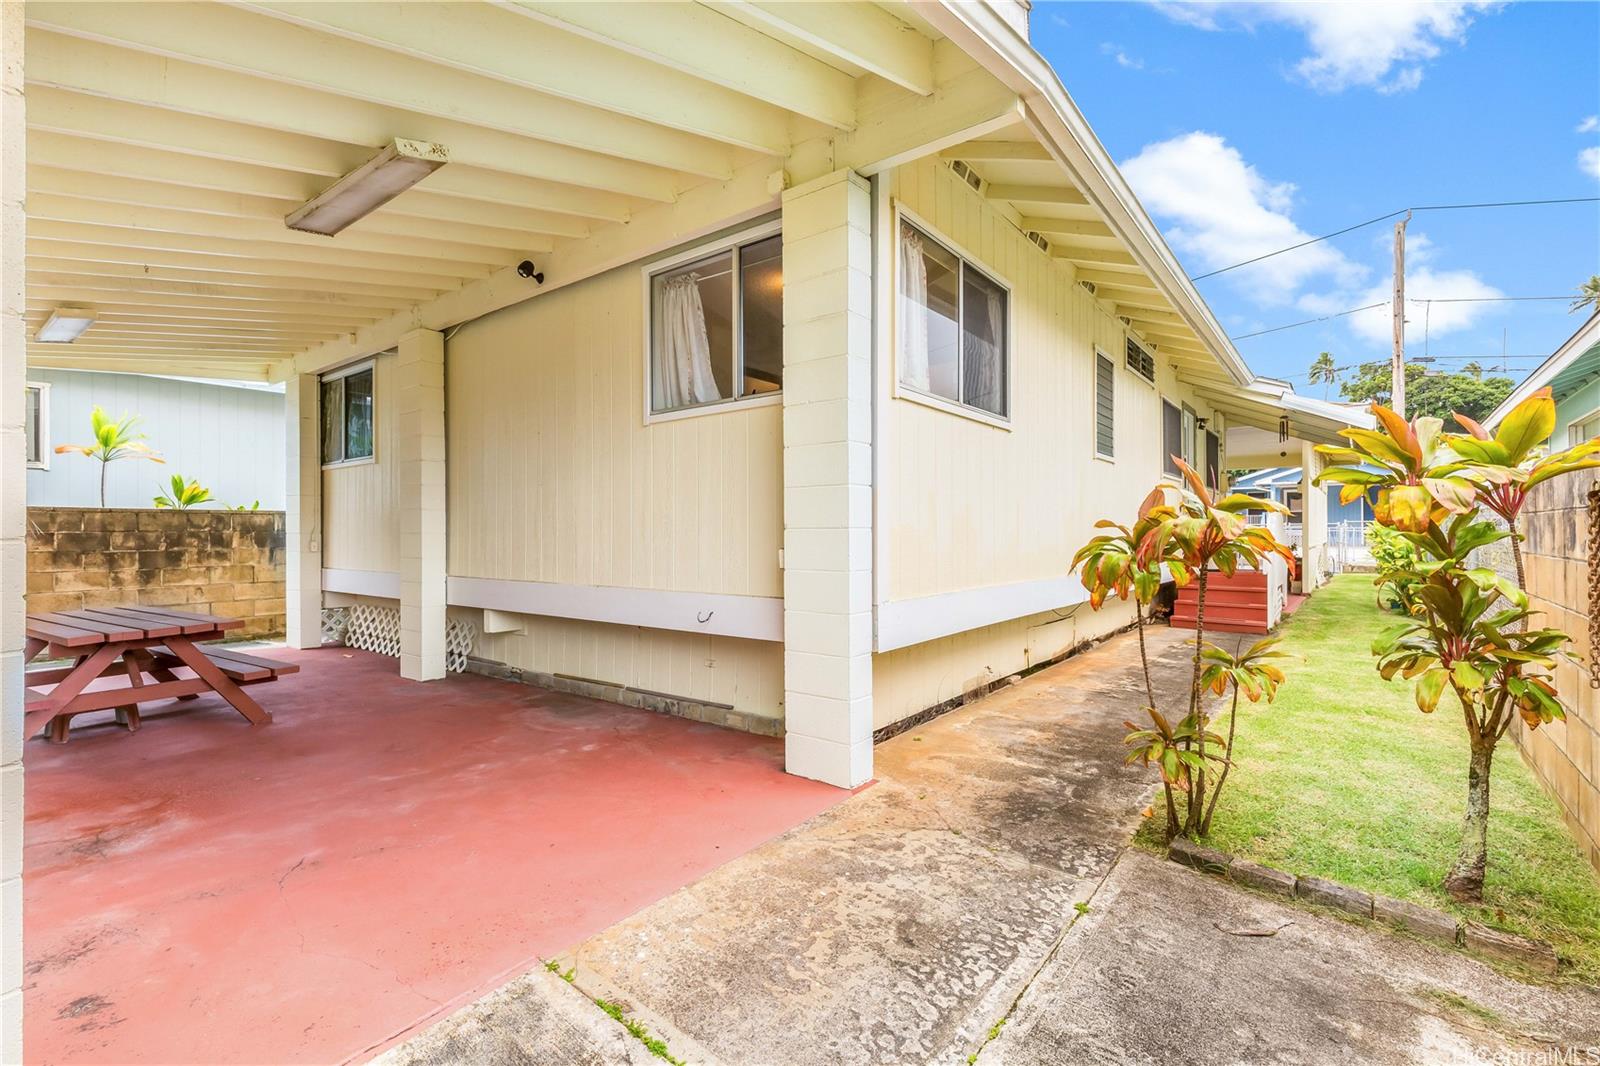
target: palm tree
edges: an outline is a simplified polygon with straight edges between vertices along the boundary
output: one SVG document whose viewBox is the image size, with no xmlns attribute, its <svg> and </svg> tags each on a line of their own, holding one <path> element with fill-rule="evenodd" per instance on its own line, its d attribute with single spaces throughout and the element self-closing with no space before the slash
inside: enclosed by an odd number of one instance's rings
<svg viewBox="0 0 1600 1066">
<path fill-rule="evenodd" d="M 1477 380 L 1481 380 L 1485 369 L 1477 361 L 1472 361 L 1463 366 L 1461 372 L 1470 376 Z"/>
<path fill-rule="evenodd" d="M 1327 399 L 1329 387 L 1337 381 L 1338 373 L 1333 356 L 1325 350 L 1312 362 L 1309 373 L 1309 382 L 1314 384 L 1320 381 L 1324 384 L 1324 398 Z"/>
<path fill-rule="evenodd" d="M 1577 290 L 1578 296 L 1569 304 L 1569 312 L 1578 312 L 1585 308 L 1600 309 L 1600 275 L 1593 275 L 1579 286 Z"/>
</svg>

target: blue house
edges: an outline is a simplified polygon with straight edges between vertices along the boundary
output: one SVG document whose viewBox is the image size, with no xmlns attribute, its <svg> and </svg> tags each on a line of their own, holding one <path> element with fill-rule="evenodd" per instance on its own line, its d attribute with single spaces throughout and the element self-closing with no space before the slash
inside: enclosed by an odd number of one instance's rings
<svg viewBox="0 0 1600 1066">
<path fill-rule="evenodd" d="M 1301 524 L 1303 517 L 1302 481 L 1303 473 L 1299 466 L 1270 468 L 1254 471 L 1232 482 L 1232 491 L 1280 503 L 1290 510 L 1289 522 L 1293 525 Z M 1373 520 L 1373 508 L 1370 499 L 1362 498 L 1343 505 L 1340 501 L 1340 485 L 1328 485 L 1323 488 L 1327 495 L 1327 524 L 1333 526 L 1342 522 L 1369 522 Z"/>
</svg>

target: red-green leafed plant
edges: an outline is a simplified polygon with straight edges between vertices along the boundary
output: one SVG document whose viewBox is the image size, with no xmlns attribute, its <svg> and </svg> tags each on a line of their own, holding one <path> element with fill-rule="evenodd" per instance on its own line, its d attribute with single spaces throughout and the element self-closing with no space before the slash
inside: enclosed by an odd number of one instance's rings
<svg viewBox="0 0 1600 1066">
<path fill-rule="evenodd" d="M 1511 544 L 1519 586 L 1526 587 L 1519 518 L 1531 488 L 1558 475 L 1600 467 L 1600 436 L 1550 454 L 1541 447 L 1556 429 L 1556 405 L 1549 387 L 1535 392 L 1506 414 L 1493 435 L 1471 418 L 1459 413 L 1454 416 L 1469 434 L 1446 436 L 1449 445 L 1483 484 L 1478 496 L 1484 506 L 1504 520 L 1512 535 Z"/>
<path fill-rule="evenodd" d="M 1402 534 L 1419 549 L 1415 570 L 1403 576 L 1415 583 L 1409 618 L 1382 632 L 1372 646 L 1379 671 L 1386 680 L 1399 676 L 1413 682 L 1416 704 L 1423 713 L 1433 713 L 1447 689 L 1453 692 L 1461 708 L 1469 743 L 1468 795 L 1458 856 L 1444 883 L 1456 899 L 1481 901 L 1486 868 L 1491 769 L 1496 746 L 1516 715 L 1532 730 L 1566 715 L 1552 674 L 1558 658 L 1572 658 L 1565 648 L 1569 638 L 1557 629 L 1528 629 L 1530 614 L 1524 590 L 1490 569 L 1467 565 L 1472 551 L 1511 535 L 1473 514 L 1455 517 L 1443 526 L 1433 522 L 1425 532 Z"/>
<path fill-rule="evenodd" d="M 1274 660 L 1287 659 L 1287 654 L 1277 650 L 1278 637 L 1272 636 L 1258 641 L 1249 648 L 1232 654 L 1217 646 L 1206 647 L 1201 654 L 1206 663 L 1201 678 L 1202 686 L 1221 698 L 1231 693 L 1227 734 L 1224 744 L 1226 755 L 1222 770 L 1213 789 L 1200 823 L 1201 836 L 1208 834 L 1217 803 L 1238 752 L 1234 744 L 1240 694 L 1253 704 L 1265 699 L 1269 704 L 1274 701 L 1279 687 L 1287 677 Z"/>
<path fill-rule="evenodd" d="M 186 510 L 212 500 L 210 490 L 203 487 L 195 480 L 185 480 L 181 474 L 173 474 L 170 481 L 170 491 L 165 491 L 155 497 L 153 501 L 156 508 L 166 508 Z"/>
<path fill-rule="evenodd" d="M 1074 568 L 1080 570 L 1093 608 L 1099 609 L 1110 595 L 1134 601 L 1151 728 L 1128 724 L 1129 761 L 1156 766 L 1161 775 L 1167 807 L 1167 835 L 1202 835 L 1214 792 L 1208 788 L 1209 768 L 1226 758 L 1226 742 L 1209 728 L 1210 719 L 1202 695 L 1206 652 L 1213 649 L 1204 640 L 1204 611 L 1207 574 L 1212 567 L 1231 576 L 1240 566 L 1264 568 L 1270 555 L 1280 556 L 1293 572 L 1294 554 L 1265 528 L 1249 526 L 1244 512 L 1265 509 L 1283 512 L 1281 505 L 1236 493 L 1215 499 L 1201 477 L 1189 465 L 1174 457 L 1189 489 L 1169 503 L 1170 487 L 1158 486 L 1145 500 L 1132 527 L 1104 520 L 1096 527 L 1117 531 L 1097 536 L 1076 553 Z M 1145 610 L 1158 590 L 1164 570 L 1181 587 L 1193 579 L 1197 585 L 1196 634 L 1186 712 L 1175 724 L 1156 705 L 1144 638 Z M 1181 818 L 1176 800 L 1185 797 Z"/>
<path fill-rule="evenodd" d="M 111 420 L 97 404 L 91 410 L 91 426 L 95 442 L 87 445 L 65 444 L 55 447 L 56 454 L 78 453 L 101 462 L 99 482 L 100 507 L 106 507 L 106 474 L 109 463 L 123 459 L 146 459 L 159 463 L 164 462 L 144 441 L 144 434 L 134 432 L 134 427 L 139 420 L 138 416 L 126 415 L 117 420 Z"/>
</svg>

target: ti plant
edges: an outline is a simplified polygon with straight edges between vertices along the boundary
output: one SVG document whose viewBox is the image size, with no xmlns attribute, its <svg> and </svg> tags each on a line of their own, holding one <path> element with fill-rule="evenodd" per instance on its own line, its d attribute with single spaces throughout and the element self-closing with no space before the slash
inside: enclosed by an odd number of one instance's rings
<svg viewBox="0 0 1600 1066">
<path fill-rule="evenodd" d="M 154 497 L 154 507 L 159 508 L 167 508 L 186 510 L 211 500 L 211 492 L 194 480 L 185 481 L 181 474 L 173 474 L 170 481 L 170 492 L 164 492 Z"/>
<path fill-rule="evenodd" d="M 1440 418 L 1418 418 L 1409 422 L 1381 405 L 1372 405 L 1382 431 L 1346 429 L 1350 447 L 1318 447 L 1342 464 L 1323 471 L 1316 480 L 1341 484 L 1345 502 L 1376 492 L 1376 521 L 1400 534 L 1417 552 L 1385 560 L 1377 584 L 1409 588 L 1407 621 L 1386 632 L 1373 647 L 1381 673 L 1414 680 L 1420 710 L 1432 713 L 1448 688 L 1461 704 L 1470 750 L 1467 799 L 1460 850 L 1444 886 L 1463 901 L 1481 901 L 1486 865 L 1491 766 L 1495 747 L 1516 716 L 1531 730 L 1564 714 L 1551 671 L 1557 659 L 1566 656 L 1567 636 L 1554 629 L 1531 629 L 1518 520 L 1531 488 L 1560 474 L 1600 467 L 1600 437 L 1551 454 L 1543 446 L 1557 424 L 1551 390 L 1541 389 L 1514 407 L 1491 433 L 1468 416 L 1455 415 L 1467 434 L 1445 434 Z M 1515 562 L 1516 583 L 1470 563 L 1473 551 L 1509 537 Z M 1505 522 L 1504 530 L 1487 520 L 1486 511 Z"/>
<path fill-rule="evenodd" d="M 1559 630 L 1527 628 L 1531 614 L 1524 590 L 1490 569 L 1470 567 L 1469 556 L 1476 549 L 1511 535 L 1485 520 L 1466 513 L 1420 533 L 1402 534 L 1420 550 L 1416 570 L 1404 576 L 1416 583 L 1409 617 L 1382 633 L 1372 645 L 1378 668 L 1385 680 L 1399 675 L 1413 682 L 1417 706 L 1423 713 L 1433 713 L 1447 688 L 1453 692 L 1462 711 L 1470 749 L 1467 803 L 1459 852 L 1444 884 L 1453 897 L 1466 901 L 1481 901 L 1487 861 L 1487 837 L 1492 762 L 1496 746 L 1516 715 L 1532 730 L 1566 715 L 1552 673 L 1559 658 L 1573 658 L 1565 649 L 1569 638 Z"/>
<path fill-rule="evenodd" d="M 1105 520 L 1096 527 L 1117 531 L 1095 537 L 1078 552 L 1073 562 L 1090 594 L 1091 608 L 1099 609 L 1110 595 L 1133 600 L 1145 678 L 1149 728 L 1128 722 L 1129 761 L 1156 766 L 1161 776 L 1166 804 L 1166 836 L 1204 834 L 1219 788 L 1227 773 L 1227 741 L 1211 730 L 1203 692 L 1217 680 L 1207 675 L 1208 655 L 1221 651 L 1204 640 L 1204 613 L 1207 573 L 1213 568 L 1231 576 L 1240 566 L 1264 568 L 1269 557 L 1277 554 L 1294 570 L 1293 552 L 1264 528 L 1248 526 L 1244 511 L 1265 509 L 1283 512 L 1281 505 L 1235 493 L 1215 500 L 1201 477 L 1182 460 L 1174 458 L 1190 490 L 1169 503 L 1167 486 L 1158 486 L 1143 502 L 1132 528 Z M 1180 587 L 1194 580 L 1197 586 L 1196 636 L 1185 714 L 1175 723 L 1156 706 L 1144 634 L 1147 608 L 1159 589 L 1163 568 Z M 1210 769 L 1217 763 L 1224 767 L 1215 787 L 1208 786 Z M 1176 799 L 1184 796 L 1181 818 Z"/>
<path fill-rule="evenodd" d="M 96 405 L 91 410 L 91 426 L 95 442 L 87 445 L 66 444 L 55 447 L 56 454 L 78 453 L 100 462 L 99 493 L 101 508 L 106 507 L 106 491 L 107 469 L 110 463 L 124 459 L 146 459 L 159 463 L 164 462 L 144 441 L 144 434 L 133 432 L 139 416 L 125 415 L 114 421 L 107 416 L 102 408 Z"/>
</svg>

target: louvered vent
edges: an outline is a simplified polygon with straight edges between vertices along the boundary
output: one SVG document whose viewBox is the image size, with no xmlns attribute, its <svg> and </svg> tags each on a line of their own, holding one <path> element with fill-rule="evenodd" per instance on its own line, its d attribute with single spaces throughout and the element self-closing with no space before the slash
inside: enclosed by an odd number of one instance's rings
<svg viewBox="0 0 1600 1066">
<path fill-rule="evenodd" d="M 1050 242 L 1041 234 L 1035 231 L 1025 231 L 1025 237 L 1032 242 L 1042 250 L 1048 253 L 1050 250 Z"/>
<path fill-rule="evenodd" d="M 1079 283 L 1086 291 L 1092 295 L 1097 294 L 1097 286 L 1092 282 L 1085 280 L 1081 280 Z"/>
<path fill-rule="evenodd" d="M 965 162 L 961 160 L 951 160 L 949 164 L 953 172 L 968 184 L 973 189 L 981 192 L 984 183 L 982 178 Z"/>
<path fill-rule="evenodd" d="M 1132 338 L 1128 338 L 1126 344 L 1126 362 L 1128 367 L 1151 383 L 1155 384 L 1156 374 L 1154 357 L 1135 342 Z"/>
</svg>

